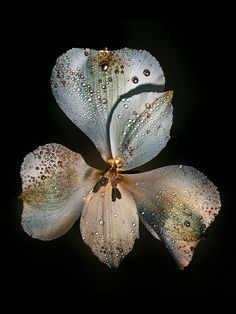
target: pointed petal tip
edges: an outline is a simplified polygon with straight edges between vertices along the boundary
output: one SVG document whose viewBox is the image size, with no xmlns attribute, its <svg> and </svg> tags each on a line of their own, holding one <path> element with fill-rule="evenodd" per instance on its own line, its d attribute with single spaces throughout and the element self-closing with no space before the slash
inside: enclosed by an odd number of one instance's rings
<svg viewBox="0 0 236 314">
<path fill-rule="evenodd" d="M 106 264 L 108 267 L 116 269 L 127 254 L 132 250 L 135 240 L 138 236 L 139 230 L 138 231 L 139 223 L 136 206 L 134 200 L 130 194 L 120 185 L 119 190 L 122 197 L 121 199 L 118 198 L 114 201 L 112 201 L 112 187 L 110 183 L 101 187 L 99 192 L 95 193 L 91 191 L 88 196 L 85 203 L 80 221 L 80 229 L 83 240 L 102 263 Z"/>
</svg>

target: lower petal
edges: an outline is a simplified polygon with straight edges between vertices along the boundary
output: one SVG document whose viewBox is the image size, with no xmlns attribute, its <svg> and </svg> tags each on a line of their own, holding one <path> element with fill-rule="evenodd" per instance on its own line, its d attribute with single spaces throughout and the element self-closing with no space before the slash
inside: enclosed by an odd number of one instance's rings
<svg viewBox="0 0 236 314">
<path fill-rule="evenodd" d="M 98 171 L 88 166 L 80 155 L 59 144 L 48 144 L 38 148 L 26 156 L 21 168 L 21 172 L 23 191 L 20 197 L 24 201 L 24 206 L 22 216 L 22 225 L 24 230 L 33 237 L 43 240 L 51 240 L 60 236 L 69 230 L 80 215 L 84 203 L 84 199 L 98 178 Z"/>
<path fill-rule="evenodd" d="M 200 172 L 192 167 L 184 166 L 170 166 L 139 174 L 134 174 L 126 176 L 125 186 L 133 196 L 135 200 L 142 220 L 148 229 L 156 238 L 160 238 L 165 244 L 175 259 L 180 268 L 186 267 L 192 259 L 193 253 L 196 246 L 206 229 L 211 223 L 219 212 L 220 206 L 220 199 L 219 194 L 214 184 L 210 181 Z"/>
<path fill-rule="evenodd" d="M 100 188 L 98 192 L 94 193 L 92 190 L 88 196 L 81 216 L 80 227 L 81 232 L 84 242 L 90 247 L 94 254 L 98 257 L 100 261 L 111 267 L 118 267 L 121 261 L 132 249 L 136 238 L 138 238 L 139 233 L 138 228 L 139 224 L 136 205 L 132 196 L 124 189 L 120 185 L 118 188 L 122 198 L 117 198 L 112 202 L 112 188 L 110 182 L 107 185 Z"/>
</svg>

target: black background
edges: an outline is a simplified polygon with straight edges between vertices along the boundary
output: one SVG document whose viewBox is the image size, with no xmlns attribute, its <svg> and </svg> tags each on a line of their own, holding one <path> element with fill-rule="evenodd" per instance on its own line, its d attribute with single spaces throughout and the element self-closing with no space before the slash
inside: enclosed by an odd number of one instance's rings
<svg viewBox="0 0 236 314">
<path fill-rule="evenodd" d="M 119 294 L 189 294 L 194 295 L 235 293 L 236 289 L 234 232 L 235 226 L 235 207 L 230 201 L 230 194 L 235 186 L 233 178 L 234 167 L 233 162 L 233 151 L 235 140 L 232 139 L 234 99 L 233 72 L 233 59 L 231 29 L 231 24 L 198 20 L 198 22 L 150 21 L 126 20 L 88 23 L 78 23 L 71 26 L 60 25 L 47 27 L 41 25 L 19 23 L 14 29 L 10 45 L 7 50 L 8 56 L 7 62 L 12 66 L 11 72 L 10 91 L 3 91 L 7 96 L 7 102 L 3 103 L 1 140 L 4 162 L 2 166 L 2 193 L 1 220 L 3 234 L 2 239 L 2 270 L 1 283 L 4 293 L 8 295 L 44 295 Z M 198 246 L 191 264 L 185 271 L 178 270 L 171 256 L 162 243 L 154 239 L 144 227 L 140 225 L 140 236 L 131 252 L 115 272 L 99 262 L 82 241 L 78 221 L 67 234 L 56 240 L 49 242 L 44 242 L 30 238 L 21 228 L 20 221 L 22 202 L 16 198 L 21 193 L 20 166 L 25 155 L 40 145 L 52 142 L 57 142 L 81 154 L 92 167 L 104 167 L 103 162 L 90 140 L 77 128 L 73 125 L 56 104 L 50 90 L 50 80 L 51 70 L 57 57 L 72 47 L 119 49 L 125 47 L 147 50 L 158 59 L 164 71 L 166 79 L 166 90 L 174 89 L 174 119 L 170 140 L 159 156 L 144 166 L 142 170 L 152 169 L 166 165 L 177 164 L 192 165 L 209 177 L 219 189 L 222 202 L 222 209 L 216 220 L 207 232 L 205 238 Z"/>
</svg>

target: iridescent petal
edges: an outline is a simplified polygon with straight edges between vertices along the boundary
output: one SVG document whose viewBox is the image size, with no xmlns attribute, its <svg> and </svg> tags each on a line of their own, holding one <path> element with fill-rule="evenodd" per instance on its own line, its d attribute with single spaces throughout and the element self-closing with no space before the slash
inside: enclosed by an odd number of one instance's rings
<svg viewBox="0 0 236 314">
<path fill-rule="evenodd" d="M 21 174 L 23 185 L 23 191 L 20 197 L 24 201 L 24 206 L 22 216 L 22 225 L 25 231 L 33 237 L 43 240 L 50 240 L 58 237 L 65 233 L 74 223 L 80 215 L 86 197 L 99 176 L 98 171 L 88 166 L 80 155 L 58 144 L 48 144 L 38 148 L 26 156 L 22 165 Z"/>
<path fill-rule="evenodd" d="M 160 238 L 165 244 L 175 259 L 180 268 L 187 267 L 192 258 L 195 247 L 206 229 L 211 223 L 219 212 L 220 206 L 220 199 L 219 194 L 215 186 L 200 172 L 192 167 L 184 166 L 169 166 L 140 174 L 125 175 L 125 186 L 133 196 L 136 202 L 141 218 L 145 223 L 153 235 Z"/>
<path fill-rule="evenodd" d="M 106 162 L 111 157 L 109 141 L 107 134 L 109 127 L 110 115 L 119 97 L 133 89 L 143 84 L 147 84 L 164 85 L 164 77 L 163 72 L 157 60 L 146 51 L 131 50 L 127 48 L 115 51 L 109 51 L 106 49 L 99 51 L 87 49 L 81 49 L 73 48 L 58 58 L 52 73 L 51 82 L 53 93 L 60 107 L 66 114 L 94 143 Z"/>
<path fill-rule="evenodd" d="M 122 158 L 124 162 L 123 170 L 126 170 L 134 168 L 144 164 L 154 158 L 166 145 L 170 137 L 170 131 L 172 123 L 172 108 L 171 101 L 173 92 L 172 91 L 164 93 L 141 93 L 130 98 L 129 101 L 121 101 L 114 110 L 110 126 L 110 137 L 112 154 L 114 159 L 118 157 Z"/>
<path fill-rule="evenodd" d="M 98 258 L 102 262 L 111 267 L 118 267 L 121 261 L 132 249 L 136 238 L 138 238 L 138 224 L 139 224 L 136 206 L 132 196 L 120 186 L 118 186 L 121 196 L 121 197 L 112 202 L 112 189 L 109 182 L 106 186 L 101 187 L 99 191 L 95 193 L 91 191 L 87 198 L 82 214 L 80 224 L 81 233 L 84 241 Z"/>
</svg>

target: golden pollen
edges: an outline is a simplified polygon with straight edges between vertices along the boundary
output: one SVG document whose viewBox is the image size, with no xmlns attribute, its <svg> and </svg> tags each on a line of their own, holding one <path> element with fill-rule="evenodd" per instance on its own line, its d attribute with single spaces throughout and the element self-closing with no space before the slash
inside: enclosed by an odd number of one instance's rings
<svg viewBox="0 0 236 314">
<path fill-rule="evenodd" d="M 111 59 L 110 50 L 109 52 L 108 48 L 104 48 L 103 50 L 100 50 L 98 54 L 99 54 L 99 63 L 101 67 L 102 71 L 107 71 L 109 69 L 110 63 L 110 57 Z"/>
<path fill-rule="evenodd" d="M 113 167 L 121 168 L 122 167 L 124 163 L 122 159 L 119 157 L 117 157 L 113 159 L 110 159 L 107 161 L 110 166 Z"/>
</svg>

